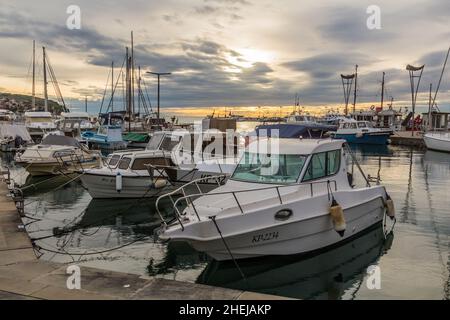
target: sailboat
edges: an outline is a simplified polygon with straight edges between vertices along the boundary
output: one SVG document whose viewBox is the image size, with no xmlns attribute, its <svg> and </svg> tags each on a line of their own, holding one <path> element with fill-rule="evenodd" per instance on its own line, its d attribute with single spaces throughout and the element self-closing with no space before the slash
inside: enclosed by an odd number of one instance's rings
<svg viewBox="0 0 450 320">
<path fill-rule="evenodd" d="M 430 131 L 424 134 L 424 142 L 427 148 L 431 150 L 439 151 L 444 152 L 450 152 L 450 133 L 447 127 L 445 127 L 446 131 L 435 131 L 436 127 L 433 123 L 433 108 L 435 104 L 436 97 L 438 93 L 443 75 L 448 59 L 450 52 L 450 48 L 449 48 L 445 59 L 440 78 L 433 100 L 431 100 L 431 93 L 432 87 L 430 84 L 430 98 L 428 119 Z"/>
</svg>

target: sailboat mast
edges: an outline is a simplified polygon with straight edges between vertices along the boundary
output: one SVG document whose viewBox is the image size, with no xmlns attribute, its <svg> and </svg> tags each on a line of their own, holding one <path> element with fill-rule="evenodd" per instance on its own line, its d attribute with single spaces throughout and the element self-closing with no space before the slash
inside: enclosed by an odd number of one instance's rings
<svg viewBox="0 0 450 320">
<path fill-rule="evenodd" d="M 381 110 L 383 110 L 384 98 L 384 94 L 385 88 L 384 90 L 385 84 L 385 72 L 383 72 L 382 83 L 381 99 Z"/>
<path fill-rule="evenodd" d="M 132 113 L 134 117 L 135 111 L 135 103 L 134 94 L 135 88 L 134 84 L 135 80 L 135 74 L 134 55 L 134 46 L 133 31 L 131 31 L 131 75 L 131 91 L 132 109 Z"/>
<path fill-rule="evenodd" d="M 32 67 L 32 110 L 36 109 L 35 108 L 35 40 L 33 40 L 33 50 Z"/>
<path fill-rule="evenodd" d="M 43 48 L 43 68 L 44 86 L 44 109 L 47 113 L 48 109 L 48 101 L 47 82 L 47 73 L 46 60 L 46 56 L 45 47 L 41 47 Z"/>
<path fill-rule="evenodd" d="M 354 94 L 353 109 L 353 113 L 357 112 L 356 111 L 356 103 L 357 91 L 357 87 L 358 71 L 358 65 L 356 65 L 355 68 L 355 75 L 354 90 Z"/>
<path fill-rule="evenodd" d="M 139 64 L 138 69 L 138 113 L 140 116 L 141 102 L 141 68 Z"/>
<path fill-rule="evenodd" d="M 111 66 L 111 111 L 114 112 L 114 61 L 112 61 Z"/>
<path fill-rule="evenodd" d="M 432 121 L 432 88 L 432 83 L 430 83 L 429 100 L 428 120 L 428 125 L 430 132 L 433 128 Z"/>
</svg>

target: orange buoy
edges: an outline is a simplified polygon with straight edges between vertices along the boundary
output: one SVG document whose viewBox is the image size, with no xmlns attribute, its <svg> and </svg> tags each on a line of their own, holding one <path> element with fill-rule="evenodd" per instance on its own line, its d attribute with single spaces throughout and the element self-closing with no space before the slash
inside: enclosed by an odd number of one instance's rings
<svg viewBox="0 0 450 320">
<path fill-rule="evenodd" d="M 333 200 L 330 209 L 330 214 L 333 220 L 334 228 L 337 233 L 342 237 L 343 237 L 346 229 L 346 225 L 343 208 L 339 205 L 335 199 L 333 197 Z"/>
<path fill-rule="evenodd" d="M 386 214 L 392 221 L 395 217 L 395 208 L 394 203 L 389 194 L 386 194 L 385 209 L 386 207 Z"/>
</svg>

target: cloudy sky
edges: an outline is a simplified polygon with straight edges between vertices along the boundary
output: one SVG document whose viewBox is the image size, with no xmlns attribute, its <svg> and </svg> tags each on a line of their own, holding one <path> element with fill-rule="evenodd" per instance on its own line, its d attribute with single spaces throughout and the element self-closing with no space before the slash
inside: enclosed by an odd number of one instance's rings
<svg viewBox="0 0 450 320">
<path fill-rule="evenodd" d="M 125 47 L 130 45 L 130 30 L 134 31 L 136 64 L 142 65 L 143 71 L 171 71 L 173 75 L 163 80 L 163 107 L 292 105 L 295 93 L 299 93 L 303 105 L 342 105 L 343 95 L 339 74 L 352 74 L 355 64 L 359 65 L 359 100 L 370 104 L 380 99 L 380 87 L 382 72 L 386 72 L 386 91 L 388 98 L 393 95 L 397 106 L 410 104 L 408 72 L 404 70 L 407 64 L 426 64 L 419 99 L 425 103 L 430 82 L 436 86 L 445 55 L 450 43 L 450 0 L 409 0 L 389 1 L 341 0 L 337 1 L 283 0 L 164 0 L 44 1 L 0 0 L 0 91 L 31 93 L 30 68 L 32 39 L 36 39 L 39 61 L 42 55 L 39 47 L 46 46 L 53 68 L 60 83 L 63 95 L 74 105 L 86 95 L 100 105 L 112 60 L 117 67 L 117 75 L 124 59 Z M 81 29 L 69 30 L 66 25 L 68 15 L 66 11 L 69 5 L 78 5 L 81 10 Z M 366 11 L 369 5 L 378 5 L 381 11 L 381 29 L 369 30 L 366 24 L 369 15 Z M 438 100 L 439 105 L 450 105 L 450 70 L 446 70 Z M 153 104 L 156 92 L 154 78 L 145 76 Z M 42 95 L 42 72 L 38 72 L 38 94 Z"/>
</svg>

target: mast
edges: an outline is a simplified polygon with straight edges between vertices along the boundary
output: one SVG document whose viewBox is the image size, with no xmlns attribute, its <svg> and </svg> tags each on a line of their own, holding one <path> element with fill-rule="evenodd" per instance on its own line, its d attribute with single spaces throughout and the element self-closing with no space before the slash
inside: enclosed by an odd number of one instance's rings
<svg viewBox="0 0 450 320">
<path fill-rule="evenodd" d="M 42 47 L 43 51 L 43 68 L 44 86 L 44 109 L 47 113 L 48 109 L 48 101 L 47 82 L 47 75 L 46 58 L 45 47 Z"/>
<path fill-rule="evenodd" d="M 32 67 L 32 110 L 36 109 L 35 108 L 35 40 L 33 40 L 33 50 Z"/>
<path fill-rule="evenodd" d="M 127 90 L 126 88 L 127 95 L 126 93 L 127 99 L 127 106 L 128 118 L 129 126 L 128 131 L 131 132 L 131 88 L 130 69 L 130 64 L 129 49 L 130 48 L 126 47 L 126 84 Z"/>
<path fill-rule="evenodd" d="M 354 89 L 354 94 L 353 109 L 353 113 L 357 112 L 356 111 L 356 104 L 357 90 L 357 86 L 358 70 L 358 65 L 356 65 L 355 68 L 355 72 Z"/>
<path fill-rule="evenodd" d="M 135 109 L 135 104 L 134 93 L 135 89 L 134 85 L 135 79 L 135 75 L 134 56 L 134 46 L 133 31 L 131 31 L 131 66 L 130 64 L 131 70 L 131 97 L 132 105 L 131 103 L 132 109 L 132 114 L 134 117 Z M 131 121 L 131 116 L 130 119 Z"/>
<path fill-rule="evenodd" d="M 112 61 L 111 66 L 111 111 L 114 112 L 114 108 L 113 104 L 114 100 L 114 61 Z"/>
<path fill-rule="evenodd" d="M 139 64 L 138 69 L 138 113 L 140 116 L 141 102 L 141 68 Z"/>
<path fill-rule="evenodd" d="M 385 72 L 383 72 L 382 83 L 381 99 L 381 110 L 383 110 L 384 99 L 385 77 Z"/>
<path fill-rule="evenodd" d="M 432 87 L 432 83 L 430 83 L 429 101 L 428 119 L 428 124 L 429 130 L 431 130 L 433 129 L 432 120 Z"/>
<path fill-rule="evenodd" d="M 87 97 L 86 95 L 85 97 L 85 112 L 87 113 L 88 108 Z"/>
</svg>

